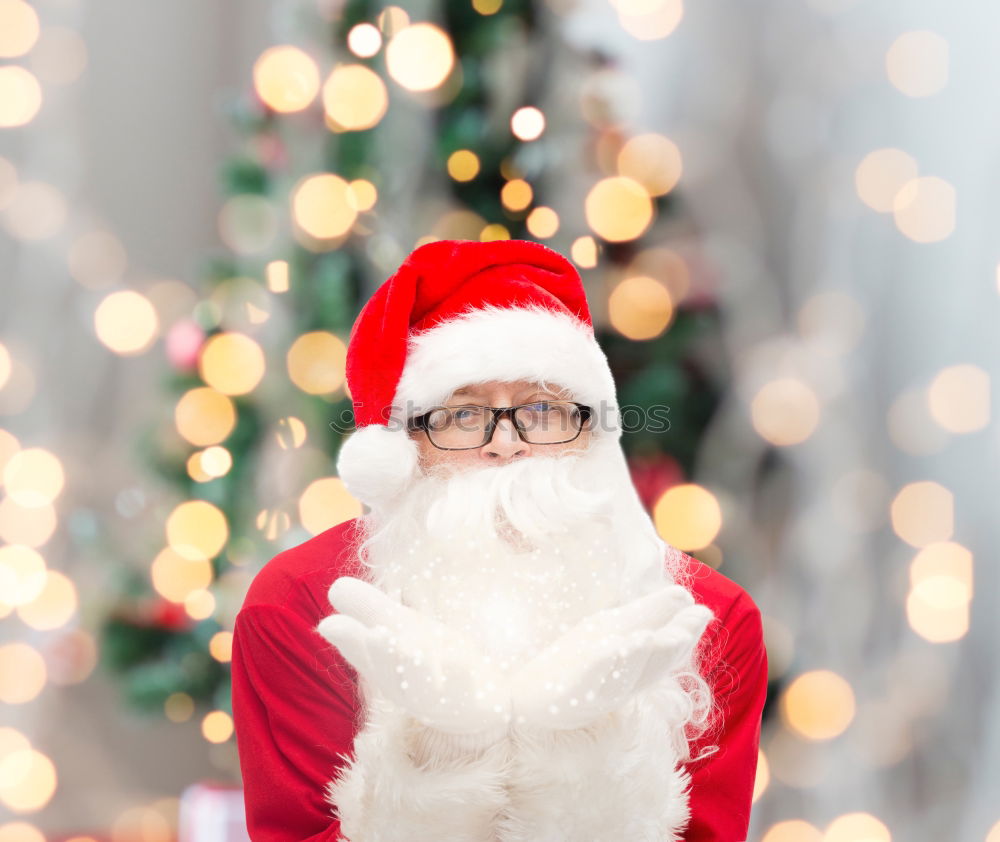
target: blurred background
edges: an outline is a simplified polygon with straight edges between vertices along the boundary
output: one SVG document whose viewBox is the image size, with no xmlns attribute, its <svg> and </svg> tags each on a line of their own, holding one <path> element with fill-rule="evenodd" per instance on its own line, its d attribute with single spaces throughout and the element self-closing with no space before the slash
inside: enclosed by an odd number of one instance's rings
<svg viewBox="0 0 1000 842">
<path fill-rule="evenodd" d="M 995 564 L 1000 474 L 990 380 L 1000 372 L 1000 62 L 1000 6 L 967 0 L 459 0 L 394 6 L 360 0 L 178 1 L 0 0 L 0 842 L 225 842 L 241 838 L 241 795 L 228 685 L 233 620 L 250 580 L 273 554 L 361 512 L 335 475 L 336 453 L 352 419 L 342 371 L 349 329 L 361 305 L 415 245 L 437 238 L 533 238 L 569 255 L 581 271 L 626 411 L 624 443 L 638 489 L 664 538 L 742 584 L 763 610 L 771 671 L 750 838 L 756 842 L 1000 842 L 1000 577 Z M 634 422 L 652 406 L 669 406 L 670 430 L 652 434 Z"/>
</svg>

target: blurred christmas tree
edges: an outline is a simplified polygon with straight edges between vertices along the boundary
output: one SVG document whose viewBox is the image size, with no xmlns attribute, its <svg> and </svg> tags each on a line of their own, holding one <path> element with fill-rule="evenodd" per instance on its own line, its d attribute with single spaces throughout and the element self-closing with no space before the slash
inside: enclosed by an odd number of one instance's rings
<svg viewBox="0 0 1000 842">
<path fill-rule="evenodd" d="M 361 512 L 333 472 L 339 445 L 351 426 L 350 400 L 344 385 L 344 360 L 350 325 L 367 296 L 415 245 L 434 238 L 534 238 L 566 249 L 584 272 L 596 315 L 608 310 L 601 336 L 619 383 L 620 404 L 633 412 L 624 441 L 642 498 L 649 505 L 692 471 L 699 439 L 717 401 L 719 372 L 704 351 L 716 341 L 717 317 L 702 275 L 688 271 L 698 261 L 665 246 L 678 167 L 668 140 L 655 135 L 630 136 L 607 103 L 587 99 L 569 120 L 586 132 L 588 199 L 569 224 L 553 209 L 567 194 L 545 177 L 563 151 L 547 125 L 542 96 L 558 96 L 549 78 L 551 49 L 559 34 L 550 9 L 525 0 L 476 0 L 443 4 L 440 24 L 410 21 L 404 9 L 367 2 L 301 4 L 284 23 L 308 45 L 271 47 L 255 63 L 252 91 L 231 109 L 242 147 L 221 170 L 226 197 L 218 218 L 227 253 L 209 259 L 189 314 L 169 326 L 164 349 L 170 369 L 163 386 L 167 399 L 139 444 L 140 453 L 162 482 L 164 538 L 150 544 L 151 565 L 126 569 L 104 629 L 104 661 L 121 676 L 126 695 L 138 708 L 184 721 L 201 705 L 212 711 L 202 724 L 207 738 L 221 742 L 231 734 L 228 670 L 234 618 L 253 573 L 276 552 Z M 583 75 L 605 73 L 607 62 L 599 56 L 576 56 Z"/>
</svg>

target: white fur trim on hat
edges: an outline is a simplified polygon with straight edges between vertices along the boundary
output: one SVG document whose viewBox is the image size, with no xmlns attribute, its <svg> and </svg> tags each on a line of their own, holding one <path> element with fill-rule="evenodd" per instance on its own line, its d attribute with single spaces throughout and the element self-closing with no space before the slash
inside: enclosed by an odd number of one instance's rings
<svg viewBox="0 0 1000 842">
<path fill-rule="evenodd" d="M 368 425 L 357 430 L 344 440 L 337 459 L 337 473 L 350 493 L 357 499 L 375 509 L 379 509 L 405 489 L 418 471 L 419 450 L 417 445 L 404 429 L 382 425 Z"/>
<path fill-rule="evenodd" d="M 409 338 L 406 360 L 393 403 L 393 416 L 411 417 L 443 403 L 453 391 L 465 385 L 492 380 L 505 381 L 525 380 L 544 381 L 567 388 L 576 400 L 591 406 L 597 417 L 596 434 L 620 437 L 616 389 L 606 356 L 586 324 L 570 314 L 551 310 L 540 306 L 505 308 L 488 305 L 467 312 Z"/>
</svg>

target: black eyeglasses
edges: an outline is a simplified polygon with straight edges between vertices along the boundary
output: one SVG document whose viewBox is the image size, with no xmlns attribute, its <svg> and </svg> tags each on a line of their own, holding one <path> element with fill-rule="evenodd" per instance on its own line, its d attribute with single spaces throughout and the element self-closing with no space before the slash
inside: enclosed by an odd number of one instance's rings
<svg viewBox="0 0 1000 842">
<path fill-rule="evenodd" d="M 577 439 L 593 413 L 591 407 L 580 403 L 568 401 L 538 401 L 532 403 L 502 408 L 471 405 L 436 407 L 407 421 L 408 431 L 425 431 L 432 445 L 441 450 L 461 450 L 481 448 L 489 442 L 500 419 L 509 417 L 521 440 L 527 443 L 540 445 L 566 443 Z"/>
</svg>

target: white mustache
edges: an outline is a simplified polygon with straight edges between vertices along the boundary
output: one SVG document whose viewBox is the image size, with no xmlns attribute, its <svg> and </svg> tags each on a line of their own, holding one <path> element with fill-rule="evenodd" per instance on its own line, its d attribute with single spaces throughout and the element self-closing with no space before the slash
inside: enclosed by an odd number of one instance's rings
<svg viewBox="0 0 1000 842">
<path fill-rule="evenodd" d="M 609 519 L 613 494 L 610 488 L 587 480 L 583 459 L 574 453 L 555 457 L 533 456 L 501 466 L 472 469 L 449 473 L 435 473 L 424 479 L 413 492 L 428 502 L 424 526 L 431 534 L 445 534 L 457 526 L 464 533 L 473 532 L 487 538 L 498 538 L 507 524 L 528 538 L 542 539 L 566 532 L 577 522 Z"/>
</svg>

